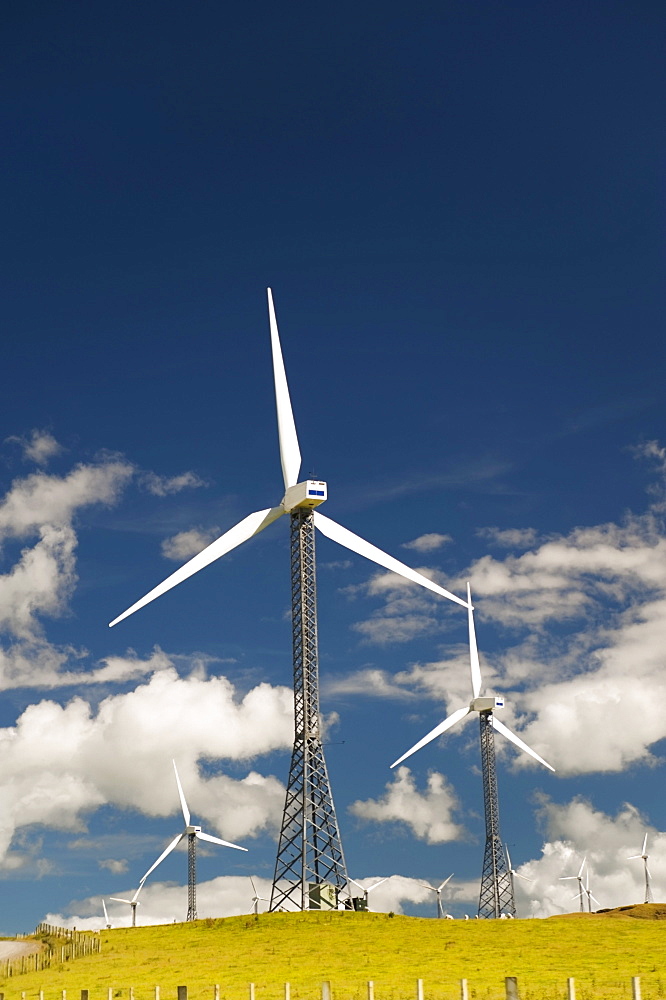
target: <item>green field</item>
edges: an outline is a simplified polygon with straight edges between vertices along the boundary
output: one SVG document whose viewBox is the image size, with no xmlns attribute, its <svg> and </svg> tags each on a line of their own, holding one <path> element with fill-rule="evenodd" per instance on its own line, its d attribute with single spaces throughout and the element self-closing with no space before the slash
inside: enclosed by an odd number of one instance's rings
<svg viewBox="0 0 666 1000">
<path fill-rule="evenodd" d="M 323 980 L 331 981 L 333 1000 L 367 1000 L 367 980 L 375 981 L 375 1000 L 415 999 L 417 978 L 424 979 L 425 1000 L 459 999 L 461 978 L 467 978 L 470 1000 L 494 1000 L 504 997 L 504 976 L 518 976 L 521 1000 L 565 1000 L 567 977 L 575 977 L 577 1000 L 631 998 L 631 976 L 641 975 L 643 1000 L 666 998 L 666 919 L 666 908 L 655 905 L 601 915 L 574 915 L 543 920 L 487 921 L 450 921 L 366 913 L 267 914 L 102 932 L 102 954 L 78 959 L 43 972 L 21 975 L 0 981 L 5 1000 L 34 1000 L 43 989 L 45 1000 L 61 1000 L 61 990 L 67 989 L 67 1000 L 79 1000 L 79 989 L 88 988 L 91 1000 L 106 1000 L 109 987 L 115 997 L 127 1000 L 131 986 L 135 1000 L 154 1000 L 154 986 L 160 985 L 162 1000 L 173 1000 L 178 985 L 188 985 L 190 1000 L 212 1000 L 214 984 L 220 985 L 220 1000 L 248 1000 L 250 982 L 254 982 L 256 1000 L 283 1000 L 285 981 L 291 984 L 291 1000 L 319 999 Z"/>
</svg>

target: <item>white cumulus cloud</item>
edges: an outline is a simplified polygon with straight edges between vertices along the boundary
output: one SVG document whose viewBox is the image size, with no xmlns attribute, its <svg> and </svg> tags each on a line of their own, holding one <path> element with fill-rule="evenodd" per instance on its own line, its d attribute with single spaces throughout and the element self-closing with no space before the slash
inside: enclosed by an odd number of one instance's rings
<svg viewBox="0 0 666 1000">
<path fill-rule="evenodd" d="M 465 829 L 452 818 L 459 808 L 459 802 L 453 789 L 442 774 L 433 771 L 428 774 L 426 791 L 420 792 L 408 767 L 403 766 L 398 768 L 393 779 L 386 785 L 385 793 L 381 798 L 353 802 L 348 810 L 358 818 L 379 823 L 403 823 L 420 839 L 432 844 L 462 839 Z"/>
</svg>

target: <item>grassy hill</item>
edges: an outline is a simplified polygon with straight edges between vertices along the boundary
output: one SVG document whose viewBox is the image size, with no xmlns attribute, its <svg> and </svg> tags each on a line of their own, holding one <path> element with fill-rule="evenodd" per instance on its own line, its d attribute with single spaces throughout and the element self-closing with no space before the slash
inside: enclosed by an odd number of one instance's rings
<svg viewBox="0 0 666 1000">
<path fill-rule="evenodd" d="M 254 982 L 256 1000 L 283 1000 L 285 981 L 290 982 L 292 1000 L 317 1000 L 323 980 L 331 980 L 333 1000 L 366 1000 L 368 980 L 374 980 L 376 1000 L 414 999 L 418 977 L 424 980 L 426 1000 L 460 997 L 459 979 L 468 979 L 471 1000 L 494 1000 L 504 997 L 504 976 L 518 976 L 522 1000 L 553 1000 L 566 996 L 566 977 L 575 976 L 578 1000 L 613 1000 L 631 996 L 631 977 L 640 974 L 644 1000 L 666 999 L 666 906 L 653 904 L 594 915 L 576 914 L 544 920 L 487 921 L 451 921 L 367 913 L 270 914 L 102 931 L 102 954 L 79 959 L 65 965 L 0 981 L 5 1000 L 35 1000 L 42 989 L 46 1000 L 60 1000 L 64 988 L 70 1000 L 78 1000 L 80 988 L 90 989 L 90 1000 L 106 1000 L 109 987 L 115 999 L 127 1000 L 132 986 L 135 1000 L 153 1000 L 155 985 L 161 987 L 161 1000 L 173 1000 L 178 985 L 188 985 L 190 1000 L 212 1000 L 214 983 L 220 985 L 220 1000 L 248 1000 L 248 983 Z"/>
</svg>

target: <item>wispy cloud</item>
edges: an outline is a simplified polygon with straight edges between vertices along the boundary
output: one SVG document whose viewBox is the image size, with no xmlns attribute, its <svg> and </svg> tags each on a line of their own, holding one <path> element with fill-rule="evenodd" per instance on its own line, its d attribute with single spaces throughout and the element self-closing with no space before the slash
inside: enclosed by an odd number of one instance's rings
<svg viewBox="0 0 666 1000">
<path fill-rule="evenodd" d="M 185 489 L 194 489 L 207 486 L 206 482 L 195 473 L 190 470 L 172 477 L 161 476 L 153 472 L 145 472 L 140 474 L 138 481 L 140 486 L 148 492 L 156 496 L 163 497 L 175 494 Z"/>
<path fill-rule="evenodd" d="M 202 550 L 221 534 L 220 528 L 216 526 L 208 529 L 198 527 L 183 531 L 162 541 L 161 546 L 162 555 L 168 559 L 176 561 L 183 561 L 192 557 Z"/>
<path fill-rule="evenodd" d="M 13 435 L 5 439 L 7 443 L 16 443 L 21 447 L 24 460 L 33 462 L 38 465 L 43 466 L 47 464 L 50 459 L 58 455 L 64 450 L 49 430 L 33 429 L 28 436 L 17 436 Z"/>
<path fill-rule="evenodd" d="M 402 547 L 414 550 L 420 553 L 435 551 L 452 541 L 451 535 L 430 532 L 422 535 L 408 542 L 402 544 Z"/>
</svg>

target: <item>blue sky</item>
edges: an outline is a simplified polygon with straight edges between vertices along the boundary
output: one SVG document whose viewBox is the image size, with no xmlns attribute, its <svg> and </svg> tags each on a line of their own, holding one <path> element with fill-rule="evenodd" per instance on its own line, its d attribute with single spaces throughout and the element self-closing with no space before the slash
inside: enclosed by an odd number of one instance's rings
<svg viewBox="0 0 666 1000">
<path fill-rule="evenodd" d="M 291 741 L 288 540 L 284 520 L 116 628 L 106 624 L 218 532 L 282 498 L 265 291 L 273 286 L 304 471 L 328 482 L 327 515 L 461 595 L 471 580 L 484 678 L 508 702 L 502 718 L 558 769 L 555 776 L 502 751 L 499 767 L 502 832 L 522 873 L 518 912 L 540 916 L 576 905 L 558 875 L 575 873 L 587 851 L 593 892 L 605 906 L 641 899 L 641 865 L 626 861 L 648 832 L 656 897 L 666 893 L 666 816 L 663 806 L 666 632 L 664 359 L 663 8 L 650 2 L 583 9 L 577 4 L 337 5 L 334 12 L 259 3 L 250 8 L 27 3 L 9 14 L 2 41 L 3 192 L 2 538 L 0 843 L 4 934 L 29 929 L 46 916 L 99 927 L 102 897 L 130 892 L 179 826 L 171 758 L 176 757 L 191 808 L 209 831 L 248 847 L 248 854 L 212 849 L 200 858 L 200 914 L 244 912 L 252 906 L 248 875 L 270 881 Z M 362 879 L 396 874 L 370 897 L 375 907 L 434 915 L 434 899 L 417 883 L 455 873 L 446 907 L 457 916 L 474 912 L 484 844 L 478 742 L 474 722 L 416 754 L 398 776 L 387 765 L 468 696 L 465 611 L 392 578 L 320 537 L 318 544 L 322 709 L 329 722 L 326 752 L 350 875 Z M 139 920 L 169 920 L 186 914 L 185 857 L 176 851 L 145 886 Z M 110 904 L 114 924 L 127 921 L 126 906 Z"/>
</svg>

